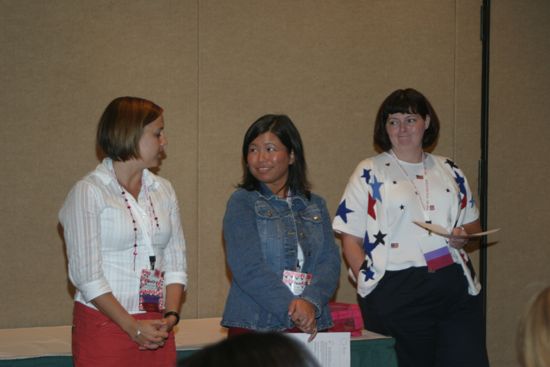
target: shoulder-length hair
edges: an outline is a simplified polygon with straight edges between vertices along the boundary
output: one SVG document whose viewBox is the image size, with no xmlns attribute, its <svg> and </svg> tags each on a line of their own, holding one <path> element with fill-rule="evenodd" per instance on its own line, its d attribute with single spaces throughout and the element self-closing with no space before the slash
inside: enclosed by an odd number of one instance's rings
<svg viewBox="0 0 550 367">
<path fill-rule="evenodd" d="M 374 127 L 374 143 L 376 147 L 382 151 L 387 151 L 391 149 L 392 145 L 386 130 L 386 125 L 389 115 L 394 113 L 415 114 L 421 115 L 424 120 L 429 115 L 430 121 L 428 128 L 425 130 L 422 141 L 422 148 L 426 149 L 432 147 L 437 142 L 440 126 L 440 122 L 438 117 L 430 102 L 425 96 L 415 89 L 409 88 L 407 89 L 398 89 L 391 93 L 382 103 L 378 110 Z"/>
<path fill-rule="evenodd" d="M 104 111 L 99 121 L 97 129 L 96 142 L 99 155 L 108 157 L 115 161 L 126 161 L 135 158 L 140 158 L 139 146 L 139 142 L 143 133 L 143 127 L 157 119 L 163 114 L 163 109 L 151 101 L 137 97 L 129 97 L 119 97 L 110 102 Z"/>
<path fill-rule="evenodd" d="M 310 196 L 310 184 L 307 178 L 307 168 L 304 150 L 300 134 L 292 121 L 288 116 L 284 115 L 267 114 L 259 118 L 250 126 L 245 134 L 242 147 L 243 180 L 238 186 L 250 191 L 259 189 L 260 183 L 251 173 L 247 165 L 247 159 L 249 146 L 254 139 L 263 133 L 270 132 L 276 135 L 290 153 L 294 153 L 294 162 L 289 167 L 289 172 L 286 184 L 293 194 L 304 194 L 309 200 Z"/>
</svg>

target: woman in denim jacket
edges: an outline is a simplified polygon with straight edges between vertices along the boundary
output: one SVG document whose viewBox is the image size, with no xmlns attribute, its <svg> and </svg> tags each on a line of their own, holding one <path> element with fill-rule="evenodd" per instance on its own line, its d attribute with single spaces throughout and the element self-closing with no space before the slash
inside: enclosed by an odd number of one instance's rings
<svg viewBox="0 0 550 367">
<path fill-rule="evenodd" d="M 303 147 L 299 133 L 289 117 L 282 115 L 265 115 L 252 124 L 245 135 L 242 149 L 243 157 L 243 180 L 228 202 L 223 224 L 227 261 L 232 273 L 232 281 L 223 316 L 222 325 L 229 328 L 229 336 L 252 331 L 293 331 L 309 333 L 314 337 L 318 330 L 325 330 L 333 326 L 328 303 L 337 286 L 340 268 L 340 254 L 334 240 L 329 214 L 323 199 L 309 191 Z"/>
</svg>

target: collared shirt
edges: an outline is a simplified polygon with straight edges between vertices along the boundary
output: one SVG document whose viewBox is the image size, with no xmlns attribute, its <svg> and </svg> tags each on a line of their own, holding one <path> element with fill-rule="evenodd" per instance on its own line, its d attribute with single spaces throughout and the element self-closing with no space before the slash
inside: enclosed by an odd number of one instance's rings
<svg viewBox="0 0 550 367">
<path fill-rule="evenodd" d="M 75 300 L 92 307 L 91 300 L 105 293 L 112 292 L 115 297 L 129 313 L 139 313 L 139 286 L 141 270 L 150 268 L 150 256 L 156 256 L 155 268 L 165 272 L 165 285 L 176 283 L 185 285 L 187 281 L 185 251 L 185 241 L 181 224 L 178 202 L 174 190 L 168 181 L 144 169 L 142 179 L 142 187 L 137 200 L 127 192 L 128 206 L 113 170 L 112 161 L 107 158 L 92 172 L 76 183 L 68 195 L 62 208 L 59 213 L 59 218 L 64 230 L 69 266 L 69 278 L 76 288 Z M 133 234 L 137 228 L 137 237 Z"/>
</svg>

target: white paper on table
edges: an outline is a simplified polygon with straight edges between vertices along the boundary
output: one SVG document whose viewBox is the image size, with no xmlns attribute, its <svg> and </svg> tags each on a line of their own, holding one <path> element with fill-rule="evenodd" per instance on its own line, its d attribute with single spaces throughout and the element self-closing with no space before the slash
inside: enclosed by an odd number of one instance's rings
<svg viewBox="0 0 550 367">
<path fill-rule="evenodd" d="M 453 235 L 448 232 L 443 226 L 437 224 L 427 223 L 416 221 L 412 221 L 417 225 L 431 232 L 444 237 L 449 238 L 464 238 L 479 237 L 491 234 L 496 232 L 500 230 L 500 228 L 498 228 L 481 232 L 474 233 L 470 233 L 466 236 L 460 235 Z"/>
<path fill-rule="evenodd" d="M 302 342 L 318 361 L 322 367 L 349 367 L 351 363 L 350 338 L 350 332 L 323 332 L 317 334 L 313 341 L 308 342 L 309 334 L 303 333 L 288 333 L 288 335 Z"/>
</svg>

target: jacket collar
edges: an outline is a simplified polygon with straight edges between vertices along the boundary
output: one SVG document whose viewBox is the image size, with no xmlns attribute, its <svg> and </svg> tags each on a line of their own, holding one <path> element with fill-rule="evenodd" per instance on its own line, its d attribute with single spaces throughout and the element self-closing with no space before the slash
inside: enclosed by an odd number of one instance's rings
<svg viewBox="0 0 550 367">
<path fill-rule="evenodd" d="M 258 189 L 259 194 L 267 200 L 272 200 L 287 201 L 284 199 L 280 198 L 274 194 L 273 193 L 266 184 L 260 182 L 259 191 Z M 288 197 L 294 202 L 295 201 L 300 201 L 303 205 L 307 205 L 305 196 L 299 194 L 295 195 L 291 193 L 292 194 Z"/>
</svg>

